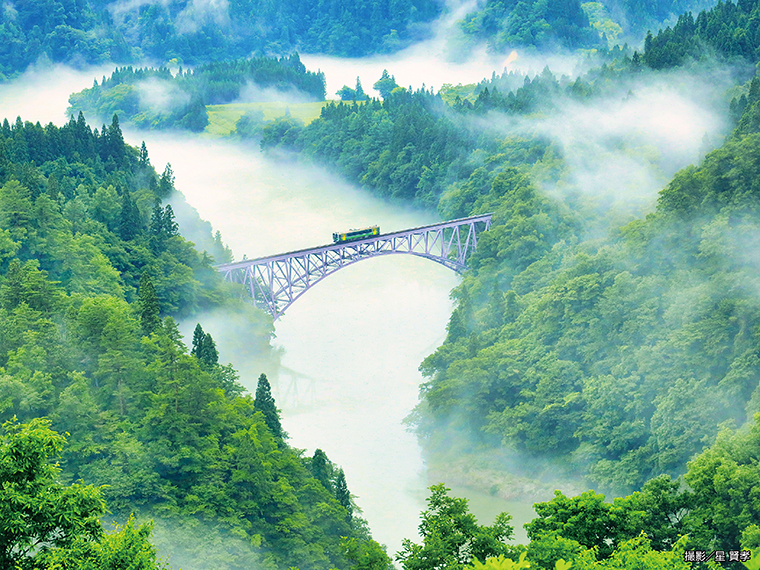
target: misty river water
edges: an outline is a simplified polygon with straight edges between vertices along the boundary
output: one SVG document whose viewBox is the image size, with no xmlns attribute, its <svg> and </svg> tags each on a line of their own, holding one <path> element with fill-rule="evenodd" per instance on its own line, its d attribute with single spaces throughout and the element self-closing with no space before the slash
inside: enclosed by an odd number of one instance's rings
<svg viewBox="0 0 760 570">
<path fill-rule="evenodd" d="M 416 538 L 420 511 L 425 508 L 426 487 L 439 481 L 429 481 L 419 444 L 401 423 L 417 403 L 420 361 L 442 343 L 451 309 L 449 294 L 459 279 L 453 272 L 430 261 L 411 256 L 395 255 L 363 261 L 340 271 L 302 296 L 276 324 L 274 344 L 281 353 L 281 370 L 242 349 L 246 343 L 224 341 L 222 319 L 202 319 L 203 326 L 219 341 L 220 359 L 249 372 L 241 379 L 252 390 L 259 371 L 267 372 L 275 381 L 275 392 L 292 445 L 310 454 L 319 446 L 346 472 L 347 483 L 378 541 L 387 545 L 390 555 L 399 550 L 402 538 Z M 159 172 L 170 162 L 176 177 L 176 187 L 232 248 L 237 260 L 330 243 L 332 232 L 377 223 L 383 233 L 436 222 L 434 213 L 384 203 L 317 166 L 305 166 L 292 159 L 278 160 L 262 155 L 256 146 L 185 134 L 125 131 L 125 139 L 136 147 L 145 139 L 152 162 Z M 677 93 L 667 86 L 654 85 L 638 91 L 638 99 L 614 100 L 608 112 L 602 107 L 569 112 L 546 123 L 566 148 L 567 160 L 584 188 L 630 198 L 623 182 L 650 200 L 676 169 L 697 160 L 705 133 L 720 141 L 724 117 L 712 115 L 705 98 L 696 96 L 688 76 Z M 350 61 L 312 56 L 302 58 L 310 69 L 321 68 L 328 75 L 328 97 L 342 84 L 352 85 L 359 74 L 367 89 L 386 67 L 404 86 L 477 81 L 504 67 L 505 59 L 457 65 L 435 60 L 428 44 L 391 58 Z M 32 70 L 13 82 L 0 86 L 0 117 L 63 124 L 69 94 L 92 85 L 93 79 L 112 72 L 112 67 L 78 71 L 57 67 Z M 456 495 L 469 497 L 472 511 L 487 525 L 503 509 L 513 514 L 516 539 L 525 539 L 522 524 L 533 517 L 529 502 L 511 503 L 475 490 L 452 486 Z M 661 161 L 641 160 L 616 143 L 618 136 L 627 136 L 645 150 L 655 148 Z M 719 94 L 725 90 L 726 78 L 713 79 L 705 84 Z M 186 338 L 196 323 L 181 323 Z M 523 61 L 525 67 L 539 69 L 544 65 Z M 558 59 L 551 68 L 564 67 Z M 253 367 L 240 364 L 253 359 Z"/>
<path fill-rule="evenodd" d="M 429 481 L 419 445 L 402 422 L 416 404 L 421 376 L 416 368 L 443 340 L 452 305 L 448 294 L 460 279 L 450 270 L 428 260 L 406 255 L 394 255 L 365 261 L 342 270 L 303 295 L 277 322 L 274 344 L 281 352 L 282 370 L 269 370 L 262 360 L 260 368 L 271 376 L 291 444 L 311 454 L 318 446 L 346 472 L 347 482 L 377 541 L 387 545 L 391 556 L 400 549 L 402 538 L 416 539 L 420 511 L 424 509 Z M 435 215 L 399 205 L 391 206 L 316 166 L 306 167 L 293 160 L 277 161 L 262 155 L 256 144 L 245 146 L 222 140 L 184 135 L 125 130 L 125 140 L 134 145 L 146 142 L 152 162 L 160 172 L 166 163 L 171 163 L 178 188 L 194 208 L 219 231 L 238 259 L 244 254 L 250 258 L 328 243 L 334 231 L 376 223 L 385 232 L 437 222 Z M 111 71 L 105 68 L 78 73 L 66 68 L 34 70 L 15 82 L 0 88 L 0 116 L 62 124 L 69 94 L 91 85 L 93 78 Z M 456 494 L 468 496 L 482 523 L 490 524 L 497 513 L 507 509 L 515 515 L 517 537 L 525 536 L 520 525 L 530 519 L 530 504 L 510 503 L 474 490 L 456 488 Z M 238 364 L 261 356 L 239 351 L 240 342 L 225 343 L 221 322 L 212 318 L 202 324 L 219 341 L 220 361 Z M 255 389 L 256 375 L 252 373 L 241 379 L 250 390 Z M 187 339 L 196 321 L 180 324 Z"/>
<path fill-rule="evenodd" d="M 416 367 L 443 341 L 452 305 L 448 295 L 459 279 L 454 272 L 430 261 L 404 254 L 369 259 L 343 269 L 305 293 L 277 322 L 275 345 L 282 350 L 282 365 L 274 388 L 291 444 L 311 454 L 317 446 L 346 471 L 349 486 L 376 539 L 396 552 L 403 538 L 416 538 L 420 511 L 425 508 L 426 487 L 438 481 L 429 481 L 416 438 L 401 422 L 416 404 L 421 376 Z M 150 133 L 144 136 L 154 165 L 171 161 L 176 177 L 176 185 L 214 228 L 219 228 L 239 260 L 245 253 L 249 258 L 329 243 L 333 231 L 377 223 L 384 232 L 437 222 L 433 214 L 382 202 L 318 167 L 273 160 L 262 155 L 256 146 L 243 146 L 212 139 L 179 139 Z M 469 491 L 485 522 L 492 523 L 495 505 L 509 511 L 510 504 L 493 497 L 479 501 L 477 491 Z M 220 342 L 220 360 L 236 362 L 255 355 L 225 353 L 224 341 Z M 213 326 L 224 326 L 213 321 L 203 325 L 217 338 Z M 255 377 L 245 378 L 249 389 L 255 388 Z"/>
</svg>

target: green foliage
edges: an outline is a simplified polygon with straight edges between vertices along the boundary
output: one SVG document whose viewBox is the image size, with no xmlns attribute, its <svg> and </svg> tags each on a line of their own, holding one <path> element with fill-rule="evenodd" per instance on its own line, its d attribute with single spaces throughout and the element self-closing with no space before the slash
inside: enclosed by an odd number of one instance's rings
<svg viewBox="0 0 760 570">
<path fill-rule="evenodd" d="M 40 538 L 24 533 L 50 533 L 47 568 L 122 569 L 126 560 L 141 570 L 154 569 L 154 551 L 147 541 L 149 526 L 128 522 L 130 513 L 156 520 L 156 539 L 167 553 L 191 552 L 199 566 L 219 569 L 255 566 L 271 569 L 295 566 L 314 570 L 349 567 L 340 545 L 341 537 L 369 540 L 366 524 L 339 502 L 334 493 L 338 470 L 325 459 L 328 486 L 313 477 L 308 460 L 282 442 L 283 434 L 277 423 L 274 434 L 259 407 L 264 400 L 246 395 L 232 366 L 219 364 L 213 338 L 200 329 L 190 355 L 171 315 L 189 315 L 198 308 L 217 309 L 245 319 L 245 340 L 261 351 L 269 350 L 271 319 L 241 301 L 237 290 L 223 284 L 208 255 L 199 253 L 181 235 L 172 208 L 160 203 L 160 197 L 174 192 L 171 167 L 159 177 L 150 165 L 146 150 L 126 146 L 116 120 L 99 132 L 90 130 L 81 115 L 61 128 L 18 122 L 0 130 L 0 148 L 12 152 L 0 155 L 0 364 L 0 421 L 16 416 L 27 422 L 48 415 L 55 429 L 70 433 L 69 444 L 62 451 L 59 469 L 40 468 L 45 477 L 105 486 L 99 491 L 80 483 L 67 487 L 55 480 L 48 497 L 75 511 L 93 503 L 90 528 L 99 530 L 104 498 L 124 529 L 104 538 L 69 539 L 68 519 L 53 529 L 41 513 L 37 528 L 23 511 L 40 505 L 23 496 L 24 486 L 1 485 L 10 495 L 0 503 L 0 534 L 21 545 L 5 551 L 21 555 Z M 136 231 L 128 232 L 119 220 L 121 208 L 133 210 L 128 218 L 138 221 Z M 220 236 L 213 237 L 209 226 L 202 226 L 206 242 L 225 252 Z M 61 441 L 50 435 L 48 448 L 59 452 Z M 344 498 L 350 496 L 343 476 Z M 166 528 L 177 530 L 167 540 Z"/>
<path fill-rule="evenodd" d="M 478 525 L 475 516 L 468 512 L 467 500 L 447 496 L 449 490 L 442 484 L 430 487 L 431 494 L 427 501 L 428 509 L 421 514 L 422 521 L 418 527 L 423 544 L 416 544 L 406 538 L 402 543 L 402 549 L 395 557 L 405 570 L 445 569 L 454 570 L 461 570 L 475 560 L 484 562 L 487 558 L 510 553 L 510 549 L 504 541 L 512 538 L 513 528 L 508 524 L 512 517 L 505 513 L 499 514 L 491 527 Z"/>
<path fill-rule="evenodd" d="M 522 552 L 519 557 L 518 561 L 515 561 L 502 555 L 487 558 L 484 563 L 474 558 L 471 567 L 475 570 L 522 570 L 530 568 L 531 564 L 526 560 L 527 552 Z"/>
<path fill-rule="evenodd" d="M 573 498 L 566 497 L 559 491 L 555 491 L 555 498 L 551 501 L 534 505 L 538 517 L 526 525 L 528 536 L 532 541 L 543 535 L 554 533 L 589 548 L 597 547 L 599 557 L 608 559 L 621 539 L 631 538 L 630 533 L 631 529 L 636 529 L 639 525 L 635 519 L 636 515 L 622 504 L 610 504 L 604 502 L 604 496 L 590 491 Z M 633 536 L 639 533 L 634 532 Z"/>
<path fill-rule="evenodd" d="M 741 563 L 750 570 L 760 570 L 760 558 L 755 556 L 753 550 L 750 560 Z"/>
<path fill-rule="evenodd" d="M 199 322 L 194 331 L 192 343 L 191 355 L 195 357 L 208 369 L 213 369 L 218 363 L 218 352 L 214 341 L 210 334 L 204 332 Z"/>
<path fill-rule="evenodd" d="M 127 63 L 136 61 L 183 62 L 195 65 L 206 62 L 246 56 L 252 53 L 289 54 L 296 46 L 308 52 L 357 57 L 374 53 L 395 51 L 422 37 L 418 24 L 432 20 L 440 14 L 440 5 L 432 0 L 379 0 L 358 4 L 344 0 L 339 2 L 292 0 L 275 3 L 247 0 L 232 1 L 207 12 L 194 6 L 189 0 L 180 0 L 171 4 L 155 3 L 141 6 L 138 12 L 117 8 L 102 0 L 29 0 L 18 6 L 11 5 L 0 14 L 0 73 L 11 76 L 41 58 L 70 64 Z"/>
<path fill-rule="evenodd" d="M 139 314 L 141 327 L 144 335 L 149 335 L 158 329 L 160 325 L 159 311 L 160 313 L 158 298 L 149 275 L 146 271 L 141 277 L 138 295 Z"/>
<path fill-rule="evenodd" d="M 349 179 L 359 182 L 382 196 L 414 200 L 425 205 L 434 205 L 443 189 L 452 166 L 463 159 L 474 142 L 474 136 L 458 128 L 456 124 L 443 113 L 445 105 L 441 99 L 426 91 L 410 92 L 405 90 L 393 92 L 382 101 L 373 100 L 364 104 L 331 104 L 323 107 L 320 118 L 303 127 L 284 119 L 265 127 L 261 145 L 263 149 L 278 147 L 300 150 L 309 156 L 337 165 Z"/>
<path fill-rule="evenodd" d="M 446 343 L 420 367 L 431 380 L 422 387 L 427 411 L 420 416 L 420 428 L 428 434 L 443 424 L 483 437 L 481 433 L 496 435 L 504 445 L 535 453 L 566 453 L 599 483 L 628 493 L 662 472 L 674 476 L 684 472 L 688 460 L 717 435 L 718 424 L 730 418 L 740 426 L 758 409 L 751 396 L 757 388 L 756 329 L 760 315 L 753 284 L 757 279 L 751 254 L 758 234 L 756 180 L 758 135 L 738 133 L 721 148 L 709 154 L 701 166 L 685 168 L 661 193 L 656 212 L 601 241 L 578 243 L 580 223 L 576 215 L 534 189 L 529 180 L 550 163 L 548 150 L 532 170 L 485 166 L 474 169 L 468 180 L 450 186 L 439 203 L 446 218 L 495 211 L 493 227 L 481 239 L 470 263 L 472 271 L 453 293 L 458 305 L 451 317 Z M 674 536 L 660 535 L 658 546 L 672 543 Z"/>
<path fill-rule="evenodd" d="M 295 92 L 317 102 L 325 99 L 325 80 L 323 72 L 308 72 L 296 53 L 287 57 L 278 58 L 259 57 L 226 61 L 215 61 L 175 75 L 167 68 L 134 68 L 130 66 L 117 69 L 100 84 L 69 96 L 70 112 L 83 111 L 90 116 L 103 117 L 117 113 L 138 127 L 153 129 L 176 128 L 198 132 L 204 130 L 209 123 L 206 105 L 226 104 L 239 99 L 245 90 L 250 88 L 275 90 L 285 93 Z M 169 192 L 160 191 L 158 196 L 167 197 Z"/>
<path fill-rule="evenodd" d="M 755 420 L 747 431 L 739 432 L 722 430 L 713 446 L 698 456 L 690 463 L 685 479 L 695 495 L 687 518 L 696 527 L 692 533 L 693 539 L 708 548 L 734 550 L 739 544 L 745 529 L 760 522 L 760 504 L 755 497 L 755 490 L 760 483 L 755 465 L 760 457 L 760 428 L 758 424 L 759 416 L 755 414 Z"/>
<path fill-rule="evenodd" d="M 757 1 L 749 0 L 736 3 L 722 2 L 703 11 L 695 19 L 691 12 L 682 14 L 673 28 L 669 26 L 654 36 L 649 32 L 646 37 L 644 51 L 644 62 L 653 69 L 669 68 L 684 64 L 689 59 L 700 60 L 706 53 L 714 54 L 727 59 L 743 58 L 754 63 L 760 61 L 760 55 L 756 35 L 759 15 Z"/>
<path fill-rule="evenodd" d="M 483 8 L 477 11 L 467 14 L 460 24 L 462 31 L 477 38 L 487 40 L 489 47 L 495 50 L 502 51 L 517 44 L 544 47 L 557 43 L 569 47 L 595 47 L 601 45 L 599 35 L 590 27 L 588 19 L 577 0 L 571 2 L 555 0 L 542 2 L 529 0 L 488 0 Z"/>
<path fill-rule="evenodd" d="M 361 541 L 354 538 L 344 538 L 341 542 L 341 546 L 344 550 L 346 559 L 351 563 L 350 570 L 392 570 L 394 567 L 390 558 L 387 554 L 384 547 L 372 540 Z"/>
<path fill-rule="evenodd" d="M 152 527 L 150 523 L 137 524 L 131 515 L 124 528 L 117 528 L 114 532 L 106 534 L 97 542 L 87 540 L 80 535 L 69 548 L 64 549 L 60 548 L 49 551 L 42 556 L 43 567 L 55 570 L 156 570 L 167 567 L 157 561 L 156 549 L 150 542 Z"/>
<path fill-rule="evenodd" d="M 78 483 L 67 487 L 57 481 L 60 470 L 54 462 L 59 456 L 66 440 L 63 436 L 51 430 L 49 421 L 36 419 L 24 425 L 14 420 L 3 423 L 3 433 L 0 437 L 0 565 L 5 568 L 30 568 L 51 549 L 67 549 L 79 541 L 96 541 L 103 537 L 99 519 L 106 510 L 100 489 Z"/>
<path fill-rule="evenodd" d="M 255 410 L 262 413 L 264 421 L 274 436 L 280 439 L 286 437 L 280 422 L 279 411 L 276 407 L 275 401 L 271 393 L 271 387 L 265 374 L 263 372 L 259 377 L 256 390 L 254 404 Z"/>
<path fill-rule="evenodd" d="M 381 97 L 384 99 L 390 96 L 393 90 L 399 87 L 396 82 L 394 76 L 390 76 L 385 68 L 382 73 L 381 77 L 378 81 L 374 83 L 373 88 L 380 92 Z"/>
<path fill-rule="evenodd" d="M 336 477 L 334 486 L 335 496 L 338 502 L 347 512 L 347 519 L 350 520 L 353 514 L 353 507 L 350 493 L 348 489 L 344 473 L 342 469 L 339 469 Z"/>
</svg>

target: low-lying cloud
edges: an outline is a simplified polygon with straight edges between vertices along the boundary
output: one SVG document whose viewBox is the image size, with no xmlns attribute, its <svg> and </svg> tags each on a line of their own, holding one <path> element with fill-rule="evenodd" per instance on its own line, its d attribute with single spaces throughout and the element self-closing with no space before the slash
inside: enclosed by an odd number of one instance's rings
<svg viewBox="0 0 760 570">
<path fill-rule="evenodd" d="M 183 90 L 176 84 L 169 80 L 155 78 L 151 78 L 136 84 L 140 100 L 139 104 L 141 111 L 147 111 L 165 113 L 169 113 L 178 108 L 190 102 L 190 95 Z"/>
</svg>

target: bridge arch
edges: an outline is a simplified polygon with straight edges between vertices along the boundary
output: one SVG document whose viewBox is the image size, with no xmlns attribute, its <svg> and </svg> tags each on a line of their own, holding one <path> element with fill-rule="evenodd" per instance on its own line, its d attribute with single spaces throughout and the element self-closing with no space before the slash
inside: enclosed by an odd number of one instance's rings
<svg viewBox="0 0 760 570">
<path fill-rule="evenodd" d="M 249 291 L 256 305 L 270 313 L 276 321 L 287 308 L 308 290 L 338 270 L 368 258 L 394 254 L 409 254 L 431 260 L 459 273 L 467 269 L 466 260 L 476 247 L 478 235 L 490 227 L 492 213 L 375 236 L 360 240 L 333 244 L 271 256 L 216 266 L 226 280 L 243 284 Z"/>
</svg>

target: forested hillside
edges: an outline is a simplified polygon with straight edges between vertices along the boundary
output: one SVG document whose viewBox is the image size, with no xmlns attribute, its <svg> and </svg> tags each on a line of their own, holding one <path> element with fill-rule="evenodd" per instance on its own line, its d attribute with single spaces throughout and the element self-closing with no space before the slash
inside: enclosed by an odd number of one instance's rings
<svg viewBox="0 0 760 570">
<path fill-rule="evenodd" d="M 533 476 L 572 476 L 617 497 L 611 500 L 596 491 L 538 501 L 525 546 L 508 543 L 514 530 L 506 513 L 485 527 L 442 485 L 434 485 L 416 537 L 405 540 L 395 558 L 404 570 L 617 569 L 667 570 L 695 567 L 697 553 L 733 552 L 723 566 L 735 570 L 760 547 L 760 258 L 760 82 L 756 34 L 760 0 L 743 0 L 679 18 L 675 26 L 646 36 L 642 52 L 618 46 L 603 53 L 604 63 L 578 77 L 506 72 L 473 85 L 413 90 L 399 87 L 386 71 L 376 84 L 383 100 L 328 104 L 308 126 L 288 115 L 264 125 L 251 114 L 238 124 L 268 152 L 284 149 L 327 165 L 368 190 L 392 201 L 435 209 L 446 219 L 493 212 L 493 225 L 481 238 L 453 298 L 455 305 L 443 344 L 423 361 L 419 407 L 408 417 L 428 455 L 467 485 L 487 460 Z M 247 83 L 324 98 L 324 76 L 306 71 L 298 56 L 248 58 L 251 52 L 288 53 L 295 47 L 354 55 L 398 49 L 441 9 L 428 0 L 394 2 L 158 3 L 56 2 L 5 3 L 0 14 L 0 63 L 10 75 L 44 53 L 58 61 L 85 62 L 151 57 L 188 62 L 233 55 L 249 59 L 209 63 L 175 76 L 165 68 L 121 68 L 71 99 L 72 108 L 114 118 L 94 131 L 81 113 L 61 127 L 6 120 L 0 127 L 0 422 L 0 563 L 21 568 L 119 569 L 110 552 L 128 552 L 147 570 L 158 567 L 145 519 L 155 519 L 154 537 L 162 552 L 200 569 L 389 570 L 389 558 L 358 514 L 343 471 L 318 448 L 311 458 L 289 445 L 266 374 L 259 376 L 255 396 L 246 393 L 233 366 L 221 362 L 212 333 L 199 322 L 185 344 L 176 324 L 206 310 L 245 316 L 250 352 L 273 360 L 271 318 L 253 308 L 212 266 L 232 258 L 218 231 L 187 242 L 167 201 L 175 191 L 171 165 L 158 175 L 146 149 L 125 145 L 118 116 L 140 126 L 202 130 L 207 121 L 205 105 L 235 100 Z M 605 143 L 581 155 L 550 126 L 572 110 L 587 118 L 605 106 L 620 106 L 678 77 L 675 69 L 690 68 L 687 82 L 730 62 L 733 85 L 717 102 L 731 127 L 717 146 L 706 137 L 699 161 L 676 172 L 649 202 L 627 192 L 639 183 L 633 170 L 601 169 L 612 192 L 596 195 L 584 174 L 618 156 L 646 167 L 656 181 L 669 157 L 631 131 L 605 130 Z M 488 1 L 459 24 L 497 51 L 513 45 L 603 47 L 616 18 L 656 22 L 688 7 L 682 2 L 569 3 Z M 512 480 L 502 472 L 487 492 L 512 498 L 528 491 L 508 488 Z M 98 522 L 107 511 L 125 527 L 104 535 Z M 592 128 L 575 121 L 570 126 L 589 137 Z"/>
<path fill-rule="evenodd" d="M 201 132 L 209 122 L 206 106 L 233 102 L 241 98 L 251 101 L 278 97 L 321 102 L 325 97 L 325 79 L 323 73 L 307 71 L 296 52 L 288 57 L 276 58 L 263 57 L 237 60 L 212 62 L 187 71 L 181 69 L 175 74 L 166 68 L 117 68 L 108 78 L 104 77 L 99 85 L 96 79 L 92 87 L 70 96 L 70 114 L 81 112 L 93 117 L 110 117 L 116 114 L 138 127 L 152 129 L 174 128 Z"/>
<path fill-rule="evenodd" d="M 424 36 L 425 32 L 419 25 L 436 17 L 440 11 L 440 4 L 433 0 L 374 0 L 370 2 L 289 0 L 275 3 L 258 0 L 238 0 L 230 2 L 200 3 L 188 1 L 121 3 L 108 0 L 27 0 L 23 2 L 5 2 L 0 13 L 0 73 L 9 77 L 41 58 L 76 65 L 112 62 L 119 64 L 153 61 L 163 64 L 173 61 L 192 64 L 249 56 L 254 53 L 285 55 L 296 49 L 346 56 L 361 56 L 373 53 L 395 51 Z"/>
<path fill-rule="evenodd" d="M 543 50 L 549 47 L 576 48 L 610 48 L 626 40 L 636 44 L 648 29 L 657 29 L 664 22 L 675 19 L 684 12 L 709 7 L 716 3 L 709 0 L 669 0 L 653 2 L 639 2 L 627 0 L 613 0 L 585 2 L 551 0 L 547 2 L 507 0 L 487 0 L 483 7 L 467 14 L 458 26 L 466 36 L 486 42 L 491 50 L 504 51 L 519 46 L 533 46 Z"/>
<path fill-rule="evenodd" d="M 100 485 L 112 516 L 125 523 L 130 514 L 157 519 L 156 533 L 165 553 L 193 556 L 197 568 L 236 568 L 253 563 L 265 568 L 327 569 L 348 567 L 340 537 L 368 543 L 366 523 L 355 516 L 344 474 L 319 451 L 310 459 L 288 446 L 266 376 L 260 377 L 255 399 L 246 393 L 231 365 L 221 364 L 213 337 L 198 324 L 189 351 L 173 317 L 190 318 L 196 312 L 209 309 L 246 315 L 249 350 L 265 359 L 271 351 L 272 320 L 241 299 L 237 290 L 222 281 L 213 264 L 230 258 L 219 236 L 207 235 L 208 251 L 200 252 L 182 236 L 171 207 L 161 203 L 174 192 L 171 167 L 158 176 L 150 163 L 145 145 L 139 150 L 125 144 L 117 118 L 101 130 L 92 130 L 82 115 L 61 127 L 5 120 L 0 130 L 0 421 L 45 417 L 51 418 L 53 429 L 70 434 L 68 445 L 62 449 L 60 480 Z M 26 550 L 10 550 L 20 557 Z"/>
<path fill-rule="evenodd" d="M 696 18 L 690 12 L 680 16 L 676 24 L 659 31 L 658 35 L 646 34 L 644 58 L 648 66 L 657 69 L 678 66 L 689 60 L 698 60 L 715 56 L 728 60 L 741 61 L 760 61 L 758 22 L 760 22 L 760 7 L 757 2 L 750 0 L 737 2 L 719 2 L 714 8 L 700 12 Z"/>
<path fill-rule="evenodd" d="M 756 328 L 760 327 L 755 242 L 760 231 L 756 191 L 759 79 L 738 86 L 731 108 L 737 127 L 732 137 L 699 165 L 680 171 L 661 193 L 654 213 L 621 226 L 599 201 L 583 195 L 564 157 L 565 150 L 540 128 L 532 129 L 530 113 L 549 113 L 574 101 L 589 105 L 605 96 L 632 97 L 633 79 L 656 78 L 645 57 L 634 52 L 576 79 L 554 77 L 548 70 L 518 85 L 520 77 L 497 76 L 477 87 L 474 102 L 456 97 L 449 107 L 433 92 L 396 90 L 380 102 L 324 107 L 321 119 L 304 128 L 291 124 L 265 129 L 261 147 L 286 146 L 327 161 L 378 194 L 436 205 L 445 219 L 494 211 L 494 225 L 480 242 L 469 272 L 453 294 L 457 303 L 444 344 L 420 366 L 429 380 L 422 388 L 422 403 L 414 418 L 430 449 L 449 449 L 452 434 L 468 433 L 478 445 L 512 448 L 534 458 L 566 457 L 565 466 L 618 493 L 638 489 L 651 476 L 683 474 L 688 460 L 715 438 L 721 423 L 741 426 L 759 410 Z M 526 117 L 513 124 L 499 117 Z M 550 196 L 544 188 L 562 188 Z M 628 153 L 649 151 L 631 146 Z"/>
<path fill-rule="evenodd" d="M 534 504 L 536 517 L 525 525 L 529 541 L 526 545 L 508 544 L 514 530 L 508 513 L 499 514 L 491 526 L 480 526 L 467 508 L 467 501 L 449 496 L 443 484 L 432 486 L 427 510 L 422 513 L 420 526 L 421 544 L 406 540 L 396 558 L 405 570 L 429 570 L 442 567 L 459 570 L 515 570 L 529 568 L 548 570 L 638 569 L 643 570 L 670 570 L 694 568 L 728 568 L 736 570 L 755 567 L 760 540 L 760 504 L 755 500 L 753 490 L 760 481 L 755 465 L 760 455 L 760 429 L 756 420 L 751 428 L 742 432 L 722 431 L 715 444 L 691 461 L 683 480 L 673 480 L 665 474 L 647 481 L 640 491 L 609 501 L 603 495 L 590 490 L 574 497 L 556 491 L 552 499 Z M 706 564 L 708 556 L 717 558 Z"/>
<path fill-rule="evenodd" d="M 394 52 L 432 34 L 430 23 L 444 11 L 444 3 L 437 0 L 375 0 L 359 3 L 347 0 L 263 2 L 259 0 L 199 3 L 188 0 L 130 2 L 113 2 L 109 0 L 30 0 L 4 3 L 0 15 L 0 78 L 13 76 L 39 60 L 66 63 L 74 66 L 112 62 L 119 65 L 152 62 L 161 65 L 172 63 L 195 65 L 211 61 L 249 57 L 253 54 L 286 55 L 296 51 L 352 57 Z M 462 31 L 470 44 L 486 43 L 491 50 L 502 51 L 526 46 L 543 50 L 559 47 L 592 49 L 612 47 L 619 36 L 636 40 L 648 29 L 654 29 L 687 10 L 696 10 L 715 4 L 710 0 L 671 0 L 655 2 L 633 2 L 626 0 L 609 0 L 602 2 L 521 1 L 488 0 L 483 7 L 469 13 L 454 25 Z M 467 51 L 464 45 L 455 49 Z"/>
</svg>

